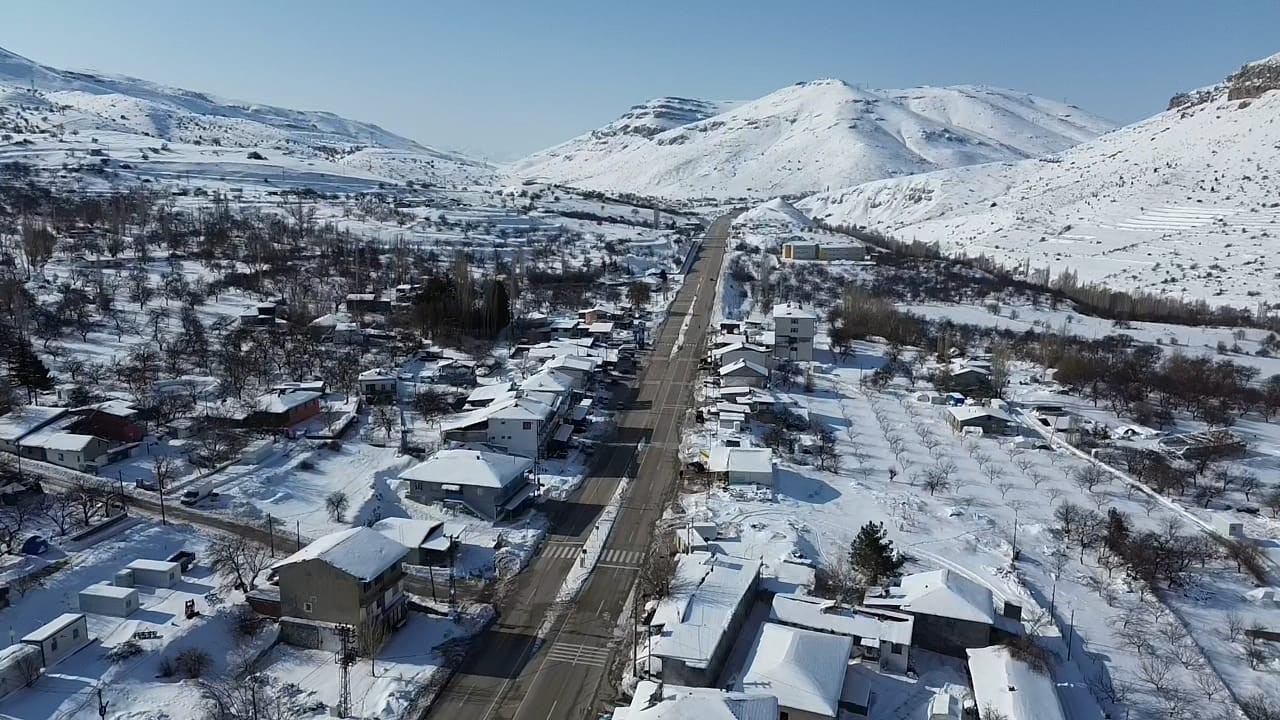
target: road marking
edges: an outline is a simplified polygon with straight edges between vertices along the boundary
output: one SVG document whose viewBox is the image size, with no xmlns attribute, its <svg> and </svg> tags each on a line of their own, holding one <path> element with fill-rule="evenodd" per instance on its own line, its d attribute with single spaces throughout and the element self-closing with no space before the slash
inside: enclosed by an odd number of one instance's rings
<svg viewBox="0 0 1280 720">
<path fill-rule="evenodd" d="M 612 549 L 606 550 L 601 559 L 605 562 L 619 564 L 638 564 L 643 557 L 643 551 Z"/>
<path fill-rule="evenodd" d="M 550 661 L 562 662 L 577 665 L 593 666 L 602 668 L 606 666 L 609 658 L 609 649 L 594 647 L 572 643 L 557 643 L 548 651 L 547 658 Z"/>
<path fill-rule="evenodd" d="M 596 567 L 613 569 L 636 572 L 641 568 L 635 566 L 622 565 L 605 563 L 597 563 Z"/>
<path fill-rule="evenodd" d="M 549 543 L 544 546 L 542 557 L 556 559 L 570 559 L 578 557 L 580 553 L 581 545 L 564 543 Z"/>
</svg>

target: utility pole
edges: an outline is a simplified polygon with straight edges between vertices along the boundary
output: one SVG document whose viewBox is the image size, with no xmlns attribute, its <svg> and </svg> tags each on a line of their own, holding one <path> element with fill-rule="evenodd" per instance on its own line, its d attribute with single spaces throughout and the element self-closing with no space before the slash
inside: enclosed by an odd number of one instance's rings
<svg viewBox="0 0 1280 720">
<path fill-rule="evenodd" d="M 302 548 L 301 536 L 300 531 L 300 520 L 296 520 L 296 540 L 297 550 Z"/>
<path fill-rule="evenodd" d="M 109 703 L 103 699 L 103 695 L 101 685 L 97 689 L 98 715 L 99 713 L 100 718 L 105 718 L 108 710 Z"/>
<path fill-rule="evenodd" d="M 1074 643 L 1074 608 L 1072 608 L 1069 622 L 1068 643 L 1066 660 L 1070 661 L 1072 653 L 1072 647 Z"/>
<path fill-rule="evenodd" d="M 351 708 L 350 668 L 354 661 L 355 654 L 353 645 L 355 630 L 351 625 L 340 625 L 337 629 L 341 645 L 337 661 L 340 668 L 340 692 L 337 707 L 337 713 L 340 718 L 350 718 Z"/>
<path fill-rule="evenodd" d="M 272 515 L 268 513 L 267 520 L 267 526 L 269 537 L 270 556 L 275 559 L 274 530 L 274 519 Z"/>
<path fill-rule="evenodd" d="M 161 514 L 162 518 L 162 525 L 167 525 L 166 511 L 164 499 L 165 495 L 164 478 L 158 478 L 158 490 Z"/>
</svg>

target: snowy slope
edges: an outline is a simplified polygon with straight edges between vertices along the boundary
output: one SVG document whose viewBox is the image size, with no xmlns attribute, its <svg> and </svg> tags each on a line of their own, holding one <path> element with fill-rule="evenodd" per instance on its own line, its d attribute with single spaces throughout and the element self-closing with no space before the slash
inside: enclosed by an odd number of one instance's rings
<svg viewBox="0 0 1280 720">
<path fill-rule="evenodd" d="M 44 66 L 0 48 L 0 131 L 14 137 L 0 143 L 3 158 L 40 160 L 48 164 L 63 163 L 90 144 L 108 153 L 114 149 L 130 151 L 167 143 L 175 157 L 153 152 L 143 164 L 182 160 L 200 166 L 202 159 L 217 167 L 207 168 L 216 175 L 226 175 L 227 149 L 244 149 L 236 156 L 247 164 L 248 151 L 256 151 L 267 159 L 257 161 L 287 172 L 298 169 L 298 162 L 314 163 L 315 172 L 397 181 L 420 180 L 436 183 L 481 181 L 491 178 L 491 166 L 465 156 L 424 146 L 372 124 L 350 120 L 328 112 L 294 110 L 272 106 L 240 103 L 133 78 L 65 71 Z M 182 167 L 180 172 L 199 174 L 201 168 Z M 141 157 L 128 160 L 137 167 Z"/>
<path fill-rule="evenodd" d="M 834 223 L 864 225 L 907 239 L 940 242 L 944 249 L 993 256 L 1011 268 L 1028 262 L 1031 269 L 1049 267 L 1052 276 L 1065 269 L 1077 272 L 1080 280 L 1241 305 L 1280 301 L 1276 288 L 1280 266 L 1280 124 L 1280 56 L 1247 66 L 1223 84 L 1173 98 L 1173 109 L 1047 158 L 961 168 L 870 183 L 808 198 L 799 205 L 814 217 Z"/>
<path fill-rule="evenodd" d="M 838 80 L 820 80 L 786 87 L 757 100 L 721 109 L 714 103 L 663 98 L 634 108 L 615 123 L 514 163 L 510 168 L 517 175 L 596 189 L 676 197 L 764 197 L 806 193 L 877 179 L 997 160 L 1013 160 L 1060 150 L 1109 130 L 1109 123 L 1067 105 L 1011 91 L 969 86 L 899 90 L 861 90 Z"/>
</svg>

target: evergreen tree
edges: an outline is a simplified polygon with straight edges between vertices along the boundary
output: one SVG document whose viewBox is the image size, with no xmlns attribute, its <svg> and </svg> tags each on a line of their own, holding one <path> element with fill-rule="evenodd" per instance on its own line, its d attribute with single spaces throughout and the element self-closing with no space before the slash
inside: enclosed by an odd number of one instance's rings
<svg viewBox="0 0 1280 720">
<path fill-rule="evenodd" d="M 850 565 L 865 581 L 868 585 L 878 585 L 885 580 L 896 576 L 906 560 L 893 546 L 892 541 L 887 538 L 887 534 L 882 523 L 868 522 L 860 530 L 850 547 L 849 556 Z"/>
</svg>

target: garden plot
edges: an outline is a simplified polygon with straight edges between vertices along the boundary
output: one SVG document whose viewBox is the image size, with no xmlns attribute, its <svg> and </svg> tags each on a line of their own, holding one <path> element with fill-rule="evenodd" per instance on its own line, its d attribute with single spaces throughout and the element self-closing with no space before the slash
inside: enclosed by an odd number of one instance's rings
<svg viewBox="0 0 1280 720">
<path fill-rule="evenodd" d="M 841 563 L 858 528 L 867 521 L 883 521 L 898 547 L 923 567 L 945 567 L 982 581 L 1000 597 L 1022 604 L 1030 624 L 1046 634 L 1074 637 L 1072 660 L 1106 703 L 1127 698 L 1135 717 L 1166 718 L 1171 696 L 1194 717 L 1209 716 L 1226 697 L 1217 676 L 1221 675 L 1241 697 L 1268 682 L 1266 674 L 1247 668 L 1244 644 L 1226 639 L 1229 618 L 1239 612 L 1245 625 L 1264 616 L 1259 608 L 1245 605 L 1242 594 L 1251 584 L 1230 564 L 1215 560 L 1189 573 L 1187 584 L 1155 596 L 1125 579 L 1125 573 L 1091 547 L 1084 550 L 1061 537 L 1059 513 L 1064 505 L 1104 514 L 1112 507 L 1126 514 L 1133 530 L 1198 535 L 1182 515 L 1102 473 L 1092 473 L 1087 462 L 1061 451 L 1021 450 L 1003 439 L 962 439 L 943 420 L 944 408 L 916 401 L 904 385 L 881 391 L 859 386 L 862 369 L 856 366 L 815 367 L 815 393 L 790 395 L 814 418 L 836 432 L 840 469 L 781 464 L 773 502 L 752 500 L 722 492 L 684 498 L 692 514 L 740 530 L 751 544 L 797 549 L 828 569 Z M 858 365 L 874 365 L 874 346 L 859 346 Z M 1187 633 L 1187 626 L 1225 629 L 1211 637 Z M 1148 645 L 1134 645 L 1135 632 L 1152 639 Z M 1020 557 L 1010 564 L 1015 532 Z"/>
</svg>

